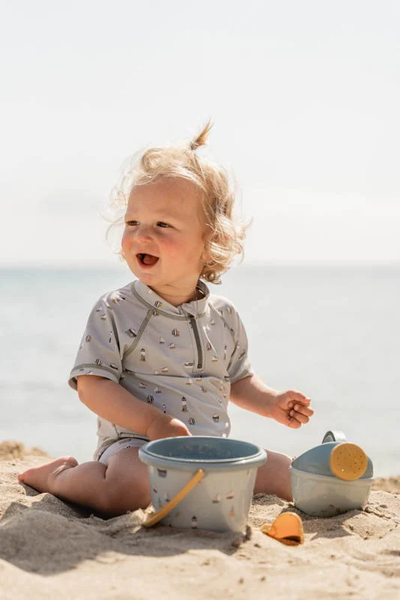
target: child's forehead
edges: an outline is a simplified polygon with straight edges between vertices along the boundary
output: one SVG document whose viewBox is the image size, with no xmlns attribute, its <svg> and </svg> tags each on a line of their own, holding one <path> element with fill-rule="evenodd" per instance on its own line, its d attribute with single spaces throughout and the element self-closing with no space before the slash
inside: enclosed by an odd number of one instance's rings
<svg viewBox="0 0 400 600">
<path fill-rule="evenodd" d="M 183 179 L 164 178 L 164 179 L 140 185 L 134 185 L 130 193 L 127 207 L 127 211 L 135 211 L 142 208 L 158 210 L 168 210 L 168 212 L 182 211 L 187 212 L 198 211 L 201 206 L 201 194 L 199 189 L 190 181 Z"/>
</svg>

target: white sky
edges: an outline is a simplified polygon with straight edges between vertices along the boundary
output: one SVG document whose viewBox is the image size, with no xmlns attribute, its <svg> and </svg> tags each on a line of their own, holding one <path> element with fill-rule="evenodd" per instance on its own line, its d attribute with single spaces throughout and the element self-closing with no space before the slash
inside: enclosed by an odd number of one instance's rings
<svg viewBox="0 0 400 600">
<path fill-rule="evenodd" d="M 105 225 L 97 213 L 105 207 L 111 189 L 118 180 L 123 161 L 143 146 L 190 138 L 209 117 L 216 123 L 210 137 L 210 155 L 233 169 L 242 191 L 244 216 L 254 218 L 247 242 L 246 261 L 367 261 L 400 260 L 400 179 L 399 172 L 400 108 L 400 4 L 395 0 L 336 0 L 330 3 L 319 0 L 201 0 L 154 0 L 150 2 L 131 0 L 19 0 L 15 2 L 1 0 L 0 48 L 2 60 L 0 83 L 0 168 L 2 213 L 0 243 L 1 264 L 88 263 L 113 264 L 117 262 L 104 241 Z"/>
</svg>

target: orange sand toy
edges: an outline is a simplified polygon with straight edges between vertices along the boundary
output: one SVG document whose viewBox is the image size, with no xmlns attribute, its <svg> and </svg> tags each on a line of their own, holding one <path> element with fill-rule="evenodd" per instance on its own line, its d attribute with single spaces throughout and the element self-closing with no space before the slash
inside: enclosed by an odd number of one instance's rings
<svg viewBox="0 0 400 600">
<path fill-rule="evenodd" d="M 296 513 L 290 512 L 284 512 L 279 515 L 271 525 L 265 524 L 260 528 L 262 532 L 286 545 L 298 545 L 304 543 L 304 533 L 302 520 Z"/>
</svg>

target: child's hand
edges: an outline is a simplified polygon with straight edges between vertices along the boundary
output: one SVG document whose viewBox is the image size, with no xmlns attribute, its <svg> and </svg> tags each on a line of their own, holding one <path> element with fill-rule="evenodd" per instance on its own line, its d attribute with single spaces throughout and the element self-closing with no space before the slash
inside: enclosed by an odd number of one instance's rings
<svg viewBox="0 0 400 600">
<path fill-rule="evenodd" d="M 314 412 L 309 406 L 311 400 L 301 393 L 299 392 L 291 390 L 278 394 L 275 398 L 271 399 L 271 403 L 269 407 L 269 415 L 277 421 L 292 428 L 300 428 L 302 424 L 306 424 L 314 413 Z"/>
<path fill-rule="evenodd" d="M 150 440 L 155 440 L 168 437 L 187 436 L 191 436 L 190 432 L 184 423 L 178 419 L 166 414 L 160 412 L 150 424 L 146 432 L 146 434 Z"/>
</svg>

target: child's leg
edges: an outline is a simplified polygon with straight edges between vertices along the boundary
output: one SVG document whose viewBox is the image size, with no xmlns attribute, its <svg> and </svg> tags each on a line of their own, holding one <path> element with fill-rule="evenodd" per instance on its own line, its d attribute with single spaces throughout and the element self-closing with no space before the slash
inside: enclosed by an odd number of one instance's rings
<svg viewBox="0 0 400 600">
<path fill-rule="evenodd" d="M 48 492 L 64 500 L 76 503 L 95 510 L 107 516 L 116 516 L 141 508 L 146 508 L 151 501 L 147 467 L 138 458 L 138 447 L 124 448 L 109 458 L 108 466 L 98 462 L 89 462 L 78 465 L 77 461 L 70 457 L 58 459 L 41 467 L 29 469 L 19 476 L 19 481 L 28 485 L 41 492 Z"/>
<path fill-rule="evenodd" d="M 266 463 L 263 466 L 258 468 L 255 485 L 254 494 L 258 493 L 273 494 L 288 501 L 292 501 L 290 467 L 292 461 L 290 457 L 286 455 L 268 450 L 268 455 Z"/>
</svg>

